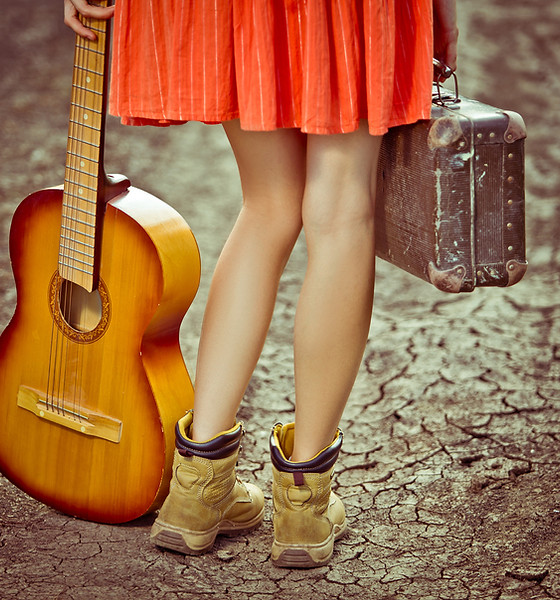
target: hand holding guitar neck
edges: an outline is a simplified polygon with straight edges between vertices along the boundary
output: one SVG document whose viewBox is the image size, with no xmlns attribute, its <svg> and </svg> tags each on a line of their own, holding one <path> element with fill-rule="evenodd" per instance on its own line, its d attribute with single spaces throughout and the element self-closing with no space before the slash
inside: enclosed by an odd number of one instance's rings
<svg viewBox="0 0 560 600">
<path fill-rule="evenodd" d="M 108 6 L 107 0 L 101 1 L 94 5 L 87 2 L 87 0 L 64 0 L 64 23 L 82 37 L 95 41 L 98 38 L 94 32 L 83 24 L 80 15 L 84 17 L 105 20 L 112 18 L 114 11 L 114 6 Z"/>
</svg>

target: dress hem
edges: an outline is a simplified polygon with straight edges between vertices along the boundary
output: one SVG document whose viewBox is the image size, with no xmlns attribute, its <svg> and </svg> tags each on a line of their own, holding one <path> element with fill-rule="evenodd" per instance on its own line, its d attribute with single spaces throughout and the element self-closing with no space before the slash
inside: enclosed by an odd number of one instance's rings
<svg viewBox="0 0 560 600">
<path fill-rule="evenodd" d="M 178 119 L 172 118 L 154 118 L 150 116 L 135 116 L 111 113 L 114 116 L 120 118 L 123 125 L 130 126 L 147 126 L 164 127 L 182 125 L 192 122 L 198 122 L 210 125 L 216 125 L 241 118 L 237 112 L 225 115 L 221 118 L 203 118 L 192 116 Z M 280 129 L 299 129 L 302 133 L 314 135 L 329 135 L 349 133 L 358 130 L 360 121 L 368 119 L 359 118 L 336 127 L 315 125 L 311 127 L 300 124 L 296 122 L 273 125 L 264 127 L 241 121 L 241 129 L 247 131 L 274 131 Z M 386 126 L 369 126 L 369 133 L 375 136 L 384 135 L 390 128 L 414 123 L 421 120 L 430 119 L 430 110 L 420 112 L 420 116 L 410 119 L 402 118 L 389 120 Z"/>
</svg>

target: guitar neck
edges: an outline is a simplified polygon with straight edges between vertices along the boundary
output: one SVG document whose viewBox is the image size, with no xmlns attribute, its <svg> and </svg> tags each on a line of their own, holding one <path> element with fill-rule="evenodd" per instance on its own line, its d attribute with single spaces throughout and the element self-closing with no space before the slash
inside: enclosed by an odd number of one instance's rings
<svg viewBox="0 0 560 600">
<path fill-rule="evenodd" d="M 58 269 L 62 277 L 79 285 L 89 291 L 97 288 L 101 226 L 105 203 L 104 198 L 105 176 L 103 168 L 103 150 L 106 108 L 106 73 L 108 66 L 109 22 L 83 18 L 84 24 L 96 33 L 97 40 L 93 41 L 77 36 L 75 48 L 65 174 Z M 105 7 L 107 1 L 96 3 Z"/>
</svg>

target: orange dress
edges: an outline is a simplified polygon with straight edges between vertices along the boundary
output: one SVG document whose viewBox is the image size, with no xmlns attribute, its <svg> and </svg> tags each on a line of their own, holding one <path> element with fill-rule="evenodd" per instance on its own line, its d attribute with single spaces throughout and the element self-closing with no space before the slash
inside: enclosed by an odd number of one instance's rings
<svg viewBox="0 0 560 600">
<path fill-rule="evenodd" d="M 432 36 L 432 0 L 141 0 L 117 0 L 114 27 L 110 111 L 129 125 L 171 125 L 193 120 L 214 123 L 240 118 L 241 128 L 248 130 L 267 130 L 296 127 L 307 133 L 326 134 L 350 132 L 357 128 L 360 119 L 368 119 L 370 134 L 381 135 L 391 126 L 409 123 L 430 116 L 433 47 Z"/>
</svg>

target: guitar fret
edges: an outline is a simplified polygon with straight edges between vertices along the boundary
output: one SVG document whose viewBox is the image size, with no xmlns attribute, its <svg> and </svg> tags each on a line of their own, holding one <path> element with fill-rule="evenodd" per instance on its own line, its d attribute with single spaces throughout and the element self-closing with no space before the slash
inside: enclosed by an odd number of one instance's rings
<svg viewBox="0 0 560 600">
<path fill-rule="evenodd" d="M 89 73 L 96 75 L 102 76 L 105 74 L 101 71 L 99 71 L 83 66 L 74 64 L 74 66 L 77 71 L 81 71 Z"/>
<path fill-rule="evenodd" d="M 88 266 L 93 266 L 93 261 L 86 261 L 76 257 L 69 255 L 65 255 L 61 253 L 59 253 L 59 262 L 64 265 L 69 267 L 68 263 L 64 262 L 62 259 L 68 260 L 73 262 Z M 93 255 L 89 257 L 93 259 Z"/>
<path fill-rule="evenodd" d="M 99 33 L 103 39 L 98 41 L 92 41 L 85 38 L 80 38 L 77 42 L 76 46 L 79 48 L 85 49 L 87 50 L 92 49 L 100 43 L 102 44 L 106 33 L 106 29 L 101 28 L 95 24 L 95 21 L 91 21 L 88 25 L 88 27 L 95 31 Z M 95 50 L 101 54 L 104 52 Z M 93 1 L 89 4 L 95 4 Z"/>
<path fill-rule="evenodd" d="M 76 217 L 77 216 L 72 216 L 68 214 L 63 214 L 63 219 L 66 219 L 67 221 L 71 221 L 72 223 L 84 225 L 88 227 L 93 228 L 95 227 L 95 225 L 87 221 L 82 220 Z M 94 213 L 90 213 L 89 212 L 90 216 L 95 216 L 95 214 Z M 71 228 L 67 226 L 66 228 L 71 230 Z"/>
<path fill-rule="evenodd" d="M 85 247 L 94 249 L 92 248 L 96 247 L 92 244 L 90 244 L 66 235 L 65 234 L 61 234 L 61 239 L 68 240 L 75 244 L 78 244 Z"/>
<path fill-rule="evenodd" d="M 74 136 L 69 136 L 69 140 L 70 139 L 75 142 L 84 143 L 88 145 L 98 149 L 100 146 L 100 145 L 95 143 L 89 142 L 88 141 L 73 137 Z"/>
<path fill-rule="evenodd" d="M 78 208 L 77 204 L 70 202 L 63 202 L 63 208 L 71 210 L 81 210 L 87 213 L 86 209 Z M 82 201 L 82 203 L 86 203 L 94 206 L 98 203 L 96 201 L 84 198 L 84 199 L 73 194 L 67 193 L 66 195 L 71 197 L 76 198 Z M 89 214 L 94 214 L 95 212 L 94 210 L 93 212 L 89 212 Z"/>
<path fill-rule="evenodd" d="M 103 125 L 102 115 L 99 113 L 89 108 L 73 106 L 70 112 L 70 119 L 69 128 L 72 128 L 73 123 L 89 126 L 100 132 Z"/>
<path fill-rule="evenodd" d="M 92 191 L 95 196 L 97 191 L 95 188 L 91 188 L 87 191 L 91 193 L 84 194 L 76 193 L 67 189 L 65 191 L 65 197 L 76 199 L 84 202 L 96 204 L 96 199 L 89 197 L 93 194 L 91 194 Z M 74 205 L 73 201 L 65 204 L 68 206 L 72 206 Z"/>
<path fill-rule="evenodd" d="M 89 266 L 93 266 L 93 261 L 86 261 L 71 255 L 59 254 L 59 263 L 66 266 L 70 266 L 68 261 L 82 265 Z"/>
<path fill-rule="evenodd" d="M 76 46 L 81 49 L 87 51 L 85 52 L 91 53 L 97 55 L 104 56 L 104 53 L 95 49 L 79 44 Z"/>
<path fill-rule="evenodd" d="M 70 201 L 65 204 L 71 205 L 75 205 L 74 199 L 85 202 L 96 204 L 97 188 L 89 186 L 84 183 L 78 183 L 65 179 L 64 190 L 64 199 Z"/>
<path fill-rule="evenodd" d="M 83 213 L 83 214 L 88 216 L 89 217 L 96 217 L 95 213 L 89 212 L 90 211 L 83 209 L 85 208 L 78 208 L 77 206 L 73 206 L 70 210 Z M 67 209 L 62 213 L 63 218 L 73 221 L 75 221 L 76 220 L 76 216 L 68 214 L 68 207 L 64 207 Z"/>
<path fill-rule="evenodd" d="M 101 50 L 99 50 L 95 47 L 100 43 L 102 43 L 102 40 L 92 41 L 85 38 L 79 38 L 76 43 L 75 50 L 82 50 L 86 51 L 86 57 L 87 53 L 98 54 L 104 56 L 104 52 Z M 105 32 L 99 29 L 95 30 L 100 33 L 103 38 L 105 38 Z M 96 26 L 93 22 L 87 25 L 89 27 L 95 28 Z"/>
<path fill-rule="evenodd" d="M 107 29 L 96 27 L 93 23 L 89 25 L 90 29 L 91 29 L 100 33 L 103 34 L 107 31 L 105 30 Z"/>
<path fill-rule="evenodd" d="M 100 131 L 101 127 L 94 124 L 90 124 L 85 122 L 89 119 L 89 116 L 84 116 L 91 112 L 91 117 L 98 120 L 101 115 L 101 112 L 93 109 L 92 107 L 81 106 L 77 104 L 73 104 L 72 108 L 78 110 L 71 110 L 69 122 L 71 123 L 83 125 L 88 125 Z"/>
<path fill-rule="evenodd" d="M 93 163 L 94 167 L 98 168 L 98 167 L 97 163 L 90 158 L 82 154 L 80 154 L 76 152 L 74 152 L 70 149 L 67 150 L 67 155 L 69 155 L 81 159 L 79 160 L 87 161 L 91 163 Z M 93 173 L 90 175 L 94 176 L 97 176 L 97 173 Z M 75 170 L 79 170 L 77 169 L 72 169 Z"/>
<path fill-rule="evenodd" d="M 72 87 L 75 89 L 88 92 L 91 93 L 101 96 L 102 96 L 102 92 L 85 87 L 77 84 L 73 84 Z"/>
<path fill-rule="evenodd" d="M 100 130 L 99 128 L 91 125 L 89 125 L 80 121 L 75 121 L 77 120 L 70 119 L 69 121 L 79 126 L 84 127 L 91 130 L 99 132 Z"/>
<path fill-rule="evenodd" d="M 99 148 L 93 147 L 94 146 L 79 145 L 75 142 L 73 142 L 71 147 L 68 150 L 67 155 L 69 154 L 72 156 L 78 156 L 82 159 L 89 161 L 92 166 L 96 167 L 98 158 Z M 94 173 L 94 177 L 98 177 L 98 174 Z M 68 163 L 66 167 L 71 167 Z M 86 166 L 85 164 L 82 166 Z M 72 151 L 75 150 L 76 152 Z"/>
<path fill-rule="evenodd" d="M 93 115 L 100 115 L 101 113 L 102 98 L 93 91 L 91 90 L 82 90 L 75 96 L 73 105 L 71 103 L 71 108 L 77 107 L 83 111 L 89 111 Z M 71 115 L 76 116 L 72 110 L 71 111 Z M 90 98 L 86 98 L 86 96 L 90 96 Z"/>
<path fill-rule="evenodd" d="M 70 173 L 74 173 L 79 176 L 88 177 L 94 180 L 95 181 L 97 177 L 97 173 L 92 173 L 76 167 L 72 167 L 68 166 L 67 168 L 67 172 Z"/>
<path fill-rule="evenodd" d="M 98 174 L 97 172 L 93 172 L 87 171 L 81 167 L 85 167 L 85 165 L 75 166 L 67 162 L 66 169 L 66 176 L 67 178 L 71 176 L 71 174 L 76 174 L 80 180 L 84 177 L 92 179 L 96 183 Z M 91 162 L 93 162 L 89 159 L 85 159 Z M 71 156 L 76 156 L 75 154 Z M 79 157 L 82 158 L 86 157 Z"/>
<path fill-rule="evenodd" d="M 58 255 L 64 257 L 70 256 L 64 252 L 61 251 L 64 250 L 68 251 L 72 253 L 77 253 L 89 258 L 93 259 L 94 255 L 89 253 L 70 246 L 62 245 L 60 246 L 61 250 Z"/>
<path fill-rule="evenodd" d="M 84 170 L 85 164 L 79 166 L 80 167 L 67 164 L 67 169 L 70 171 L 90 176 L 96 178 L 98 174 L 98 171 L 93 172 Z M 89 158 L 85 156 L 68 151 L 66 156 L 77 158 L 82 162 L 87 161 L 94 164 L 94 168 L 98 166 Z"/>
<path fill-rule="evenodd" d="M 95 235 L 93 234 L 88 233 L 84 232 L 77 232 L 77 234 L 91 239 L 95 239 Z M 63 223 L 62 222 L 61 227 L 61 228 L 67 230 L 71 232 L 77 231 L 73 228 L 68 226 Z M 82 223 L 91 228 L 94 228 L 94 226 L 90 224 L 86 223 Z"/>
<path fill-rule="evenodd" d="M 77 157 L 83 161 L 88 161 L 91 167 L 99 169 L 98 160 L 98 156 L 99 148 L 89 147 L 79 144 L 74 141 L 69 145 L 67 151 L 67 156 Z M 93 176 L 97 177 L 97 173 Z M 86 166 L 85 164 L 82 166 Z"/>
<path fill-rule="evenodd" d="M 68 246 L 64 244 L 60 245 L 61 252 L 58 253 L 67 257 L 69 255 L 61 251 L 63 250 L 67 250 L 69 252 L 76 252 L 79 254 L 83 254 L 81 255 L 86 256 L 89 258 L 93 258 L 93 254 L 84 250 L 80 250 L 77 248 L 72 247 L 74 246 Z M 93 246 L 85 246 L 86 248 L 93 249 Z"/>
<path fill-rule="evenodd" d="M 97 192 L 97 187 L 88 186 L 87 184 L 78 182 L 70 179 L 66 177 L 65 182 L 71 185 L 77 186 L 80 188 L 84 188 L 91 191 L 96 192 Z M 75 197 L 82 197 L 75 195 L 77 194 L 71 193 L 69 191 L 69 195 L 71 195 Z M 94 202 L 94 201 L 84 198 L 84 200 L 90 202 Z"/>
<path fill-rule="evenodd" d="M 91 274 L 91 269 L 87 270 L 75 265 L 72 265 L 59 259 L 59 265 L 74 270 L 76 270 L 83 273 L 90 274 Z M 94 266 L 92 265 L 87 265 L 92 267 Z"/>
<path fill-rule="evenodd" d="M 80 204 L 88 204 L 92 206 L 94 210 L 87 213 L 95 216 L 95 210 L 96 200 L 92 200 L 73 194 L 69 192 L 65 192 L 65 196 L 71 200 L 64 202 L 63 207 L 66 211 L 75 209 Z M 73 203 L 72 199 L 76 200 L 74 201 Z M 79 202 L 75 202 L 77 200 Z"/>
<path fill-rule="evenodd" d="M 95 180 L 97 177 L 97 173 L 91 173 L 83 170 L 76 167 L 72 167 L 68 166 L 67 168 L 69 172 L 74 172 L 72 173 L 80 174 L 87 177 L 90 177 Z"/>
<path fill-rule="evenodd" d="M 102 111 L 96 109 L 92 107 L 83 105 L 76 102 L 71 102 L 71 106 L 87 110 L 91 110 L 90 111 L 100 115 L 102 114 Z"/>
</svg>

